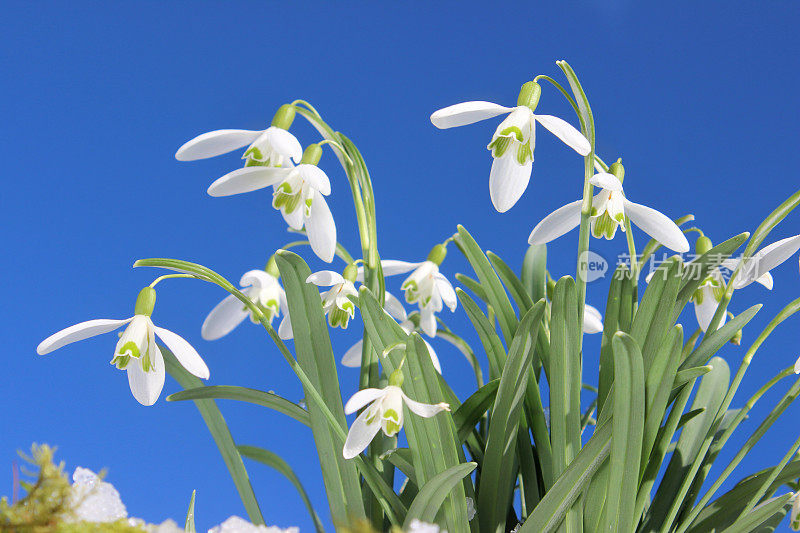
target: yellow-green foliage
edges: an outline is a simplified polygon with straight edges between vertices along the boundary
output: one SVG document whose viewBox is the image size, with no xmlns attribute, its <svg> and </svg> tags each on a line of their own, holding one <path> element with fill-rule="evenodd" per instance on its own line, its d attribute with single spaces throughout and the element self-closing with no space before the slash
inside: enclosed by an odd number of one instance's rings
<svg viewBox="0 0 800 533">
<path fill-rule="evenodd" d="M 67 477 L 63 471 L 63 462 L 56 465 L 53 461 L 55 449 L 48 446 L 33 444 L 31 448 L 31 455 L 19 454 L 29 463 L 39 471 L 25 471 L 36 481 L 19 483 L 27 494 L 17 502 L 9 502 L 7 497 L 0 498 L 0 530 L 4 533 L 125 533 L 143 532 L 143 529 L 129 525 L 124 519 L 109 523 L 75 522 L 75 507 L 81 503 L 71 498 L 72 490 Z"/>
</svg>

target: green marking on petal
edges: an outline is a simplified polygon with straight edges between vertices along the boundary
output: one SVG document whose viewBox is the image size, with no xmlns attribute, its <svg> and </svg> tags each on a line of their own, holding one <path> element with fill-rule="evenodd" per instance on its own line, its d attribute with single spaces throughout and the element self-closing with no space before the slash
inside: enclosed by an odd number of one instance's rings
<svg viewBox="0 0 800 533">
<path fill-rule="evenodd" d="M 528 160 L 532 160 L 533 159 L 532 155 L 532 151 L 529 143 L 525 143 L 520 145 L 517 150 L 517 162 L 521 165 L 526 164 Z"/>
<path fill-rule="evenodd" d="M 139 358 L 141 354 L 140 353 L 138 345 L 134 341 L 129 341 L 123 345 L 120 351 L 121 354 L 126 354 L 128 351 L 127 355 L 131 356 L 135 358 Z"/>
<path fill-rule="evenodd" d="M 130 361 L 131 357 L 127 355 L 122 356 L 116 356 L 112 359 L 111 364 L 115 366 L 118 369 L 122 370 L 126 368 Z"/>
<path fill-rule="evenodd" d="M 383 431 L 387 436 L 391 437 L 395 435 L 400 431 L 401 427 L 398 423 L 393 421 L 387 420 L 383 424 Z"/>
<path fill-rule="evenodd" d="M 395 422 L 399 422 L 399 415 L 396 410 L 392 409 L 388 409 L 383 412 L 382 417 L 386 421 L 390 420 L 394 420 Z"/>
<path fill-rule="evenodd" d="M 496 137 L 488 146 L 487 148 L 492 151 L 492 155 L 494 158 L 498 158 L 502 157 L 511 145 L 512 139 L 508 137 Z"/>
<path fill-rule="evenodd" d="M 518 142 L 523 143 L 524 139 L 523 134 L 520 128 L 516 126 L 510 126 L 501 131 L 500 134 L 502 136 L 515 136 Z"/>
</svg>

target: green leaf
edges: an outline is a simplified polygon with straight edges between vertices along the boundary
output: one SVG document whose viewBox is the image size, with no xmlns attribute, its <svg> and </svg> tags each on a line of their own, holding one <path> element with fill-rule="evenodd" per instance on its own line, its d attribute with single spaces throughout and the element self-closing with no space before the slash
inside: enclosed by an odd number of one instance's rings
<svg viewBox="0 0 800 533">
<path fill-rule="evenodd" d="M 545 300 L 541 300 L 525 314 L 513 339 L 507 360 L 500 381 L 492 413 L 484 460 L 482 464 L 477 506 L 481 532 L 503 533 L 505 529 L 507 510 L 510 506 L 516 475 L 514 468 L 516 455 L 517 435 L 525 391 L 534 351 L 535 341 L 545 308 Z"/>
<path fill-rule="evenodd" d="M 256 446 L 238 445 L 237 448 L 241 455 L 266 465 L 276 470 L 285 476 L 295 487 L 308 510 L 317 532 L 324 533 L 325 530 L 318 515 L 314 510 L 308 494 L 293 470 L 280 456 L 268 450 Z"/>
<path fill-rule="evenodd" d="M 311 271 L 302 258 L 291 252 L 281 251 L 275 257 L 287 297 L 298 363 L 305 372 L 314 387 L 321 395 L 326 405 L 342 428 L 347 428 L 340 391 L 336 365 L 318 290 L 314 284 L 305 283 Z M 342 452 L 342 443 L 315 402 L 308 402 L 308 412 L 320 462 L 332 518 L 335 523 L 348 523 L 351 519 L 365 516 L 359 475 L 355 462 L 344 459 Z"/>
<path fill-rule="evenodd" d="M 546 269 L 547 255 L 547 248 L 545 244 L 539 245 L 531 245 L 525 255 L 522 268 L 521 276 L 521 280 L 532 300 L 534 302 L 546 297 L 546 293 L 547 273 Z"/>
<path fill-rule="evenodd" d="M 772 212 L 758 227 L 753 234 L 745 249 L 744 256 L 751 256 L 755 252 L 771 231 L 779 223 L 794 209 L 800 204 L 800 190 L 798 190 Z"/>
<path fill-rule="evenodd" d="M 274 393 L 243 387 L 218 385 L 200 387 L 175 393 L 167 397 L 167 401 L 177 401 L 207 399 L 227 399 L 247 402 L 267 407 L 291 417 L 307 426 L 310 426 L 308 411 L 296 404 Z"/>
<path fill-rule="evenodd" d="M 486 255 L 508 291 L 514 300 L 521 315 L 528 311 L 533 305 L 534 301 L 528 293 L 522 282 L 516 275 L 512 269 L 498 256 L 491 251 L 487 251 Z"/>
<path fill-rule="evenodd" d="M 445 500 L 452 490 L 460 485 L 461 480 L 470 474 L 477 467 L 477 463 L 472 462 L 453 466 L 434 476 L 422 486 L 410 507 L 403 528 L 408 528 L 414 518 L 424 522 L 431 523 L 435 520 L 437 513 Z"/>
<path fill-rule="evenodd" d="M 500 381 L 499 378 L 488 383 L 479 389 L 463 402 L 461 406 L 453 412 L 453 419 L 456 425 L 459 441 L 464 442 L 468 436 L 490 406 L 494 403 Z"/>
<path fill-rule="evenodd" d="M 262 515 L 248 476 L 247 472 L 222 414 L 213 400 L 195 400 L 195 404 L 207 426 L 219 450 L 228 469 L 251 522 L 258 525 L 264 523 Z M 202 381 L 185 370 L 169 349 L 162 345 L 158 345 L 165 360 L 166 371 L 185 389 L 193 389 L 203 386 Z"/>
<path fill-rule="evenodd" d="M 604 318 L 604 327 L 601 342 L 598 389 L 598 413 L 602 413 L 604 405 L 614 379 L 612 340 L 617 331 L 630 331 L 620 326 L 620 315 L 622 310 L 623 290 L 624 285 L 633 285 L 628 276 L 628 269 L 621 264 L 615 272 L 610 283 Z"/>
<path fill-rule="evenodd" d="M 381 459 L 387 460 L 402 472 L 409 479 L 416 484 L 416 475 L 413 464 L 413 460 L 411 454 L 411 450 L 407 448 L 397 448 L 390 450 L 381 455 Z"/>
<path fill-rule="evenodd" d="M 604 531 L 633 531 L 638 521 L 634 516 L 635 504 L 637 493 L 645 416 L 645 393 L 644 372 L 641 352 L 635 340 L 624 332 L 618 332 L 613 339 L 613 347 L 615 358 L 615 377 L 613 391 L 614 397 L 612 427 L 612 446 L 610 454 L 608 485 L 604 511 Z"/>
<path fill-rule="evenodd" d="M 768 500 L 755 507 L 752 511 L 745 516 L 740 518 L 733 524 L 722 532 L 725 533 L 750 533 L 754 531 L 763 524 L 771 520 L 773 516 L 782 512 L 785 515 L 791 502 L 792 493 L 788 493 Z"/>
<path fill-rule="evenodd" d="M 683 427 L 678 443 L 661 481 L 650 509 L 645 524 L 648 528 L 661 530 L 664 526 L 672 524 L 681 508 L 710 442 L 706 443 L 706 438 L 716 418 L 717 413 L 727 391 L 730 381 L 730 372 L 727 363 L 719 357 L 715 357 L 709 362 L 713 369 L 702 378 L 690 410 L 705 408 L 704 412 L 691 420 Z"/>
<path fill-rule="evenodd" d="M 554 474 L 554 478 L 558 478 L 580 450 L 581 445 L 580 432 L 580 393 L 581 379 L 580 338 L 582 330 L 578 323 L 577 297 L 575 283 L 571 277 L 565 276 L 558 281 L 555 287 L 551 311 L 550 332 L 550 348 L 551 352 L 550 365 L 550 428 Z"/>
<path fill-rule="evenodd" d="M 185 522 L 185 527 L 184 529 L 185 533 L 196 533 L 195 524 L 195 504 L 196 490 L 193 490 L 190 500 L 189 506 Z"/>
<path fill-rule="evenodd" d="M 592 111 L 584 91 L 572 67 L 564 60 L 555 62 L 562 70 L 573 92 L 579 112 L 579 117 L 582 127 L 582 131 L 586 136 L 593 148 L 595 141 L 595 132 Z"/>
<path fill-rule="evenodd" d="M 506 354 L 500 338 L 492 325 L 471 297 L 460 288 L 456 288 L 456 294 L 461 304 L 477 333 L 487 355 L 492 379 L 499 379 L 506 359 Z"/>
<path fill-rule="evenodd" d="M 773 469 L 769 468 L 760 471 L 740 481 L 730 490 L 706 506 L 692 523 L 687 533 L 704 533 L 710 531 L 722 531 L 733 523 L 750 499 L 760 488 L 763 480 L 771 474 Z M 768 488 L 767 494 L 771 494 L 778 490 L 783 484 L 797 479 L 800 475 L 800 460 L 795 460 L 786 465 Z"/>
<path fill-rule="evenodd" d="M 611 448 L 611 424 L 607 423 L 599 426 L 593 435 L 543 498 L 520 528 L 518 533 L 548 533 L 556 530 L 563 520 L 567 512 L 575 501 L 584 491 L 602 463 L 607 459 Z"/>
<path fill-rule="evenodd" d="M 471 291 L 479 298 L 488 304 L 488 300 L 485 291 L 479 282 L 470 277 L 460 273 L 455 274 L 456 279 Z"/>
<path fill-rule="evenodd" d="M 690 381 L 696 378 L 701 377 L 711 371 L 711 367 L 707 365 L 684 369 L 676 373 L 673 385 L 672 384 L 673 389 L 678 389 Z"/>
<path fill-rule="evenodd" d="M 485 254 L 465 228 L 459 224 L 458 231 L 455 237 L 455 242 L 467 259 L 476 273 L 481 286 L 486 293 L 487 301 L 497 314 L 498 321 L 506 342 L 510 343 L 513 338 L 518 322 L 517 317 L 512 307 L 508 296 Z"/>
<path fill-rule="evenodd" d="M 761 308 L 763 304 L 756 304 L 738 315 L 714 332 L 706 335 L 700 346 L 695 349 L 683 362 L 680 368 L 682 370 L 702 365 L 723 346 L 730 341 L 738 331 L 742 329 L 758 312 Z"/>
</svg>

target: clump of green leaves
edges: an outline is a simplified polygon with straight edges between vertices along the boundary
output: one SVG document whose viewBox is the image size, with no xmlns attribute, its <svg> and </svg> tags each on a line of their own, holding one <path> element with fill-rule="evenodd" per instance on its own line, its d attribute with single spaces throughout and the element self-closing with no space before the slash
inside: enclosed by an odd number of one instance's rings
<svg viewBox="0 0 800 533">
<path fill-rule="evenodd" d="M 20 456 L 36 470 L 22 470 L 32 481 L 20 481 L 19 485 L 27 494 L 17 502 L 10 502 L 7 497 L 0 498 L 0 531 L 15 533 L 76 533 L 80 532 L 99 533 L 131 533 L 145 531 L 140 528 L 130 525 L 123 519 L 108 523 L 94 523 L 75 521 L 77 508 L 82 500 L 74 499 L 72 488 L 64 470 L 64 462 L 56 464 L 54 460 L 55 449 L 45 444 L 39 445 L 33 443 L 30 455 L 20 452 Z"/>
</svg>

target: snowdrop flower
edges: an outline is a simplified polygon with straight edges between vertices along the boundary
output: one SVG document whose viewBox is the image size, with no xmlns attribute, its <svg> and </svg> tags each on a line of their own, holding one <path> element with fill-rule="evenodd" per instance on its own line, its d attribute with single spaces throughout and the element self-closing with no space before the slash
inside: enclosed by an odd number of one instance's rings
<svg viewBox="0 0 800 533">
<path fill-rule="evenodd" d="M 224 129 L 213 131 L 197 136 L 180 147 L 174 156 L 180 161 L 191 161 L 218 156 L 249 145 L 242 158 L 245 159 L 245 168 L 236 172 L 246 173 L 250 167 L 283 167 L 293 160 L 298 163 L 302 153 L 302 148 L 296 137 L 287 131 L 295 118 L 295 108 L 290 105 L 283 105 L 278 109 L 269 128 L 261 131 Z"/>
<path fill-rule="evenodd" d="M 357 297 L 358 293 L 354 285 L 357 270 L 354 264 L 350 264 L 345 269 L 342 275 L 332 271 L 322 271 L 311 274 L 305 281 L 321 287 L 331 286 L 329 290 L 321 294 L 323 309 L 328 318 L 329 326 L 334 327 L 340 327 L 346 329 L 350 319 L 354 317 L 355 311 L 355 304 L 350 300 L 351 296 Z"/>
<path fill-rule="evenodd" d="M 416 329 L 414 323 L 408 319 L 407 314 L 405 309 L 399 300 L 387 291 L 385 294 L 385 299 L 384 310 L 392 317 L 399 322 L 399 325 L 406 334 L 410 334 Z M 353 368 L 361 367 L 363 347 L 363 340 L 359 340 L 350 348 L 347 351 L 342 358 L 341 362 L 343 366 Z M 435 351 L 431 345 L 423 339 L 428 350 L 434 368 L 441 374 L 441 364 Z"/>
<path fill-rule="evenodd" d="M 618 175 L 602 172 L 590 177 L 590 182 L 602 190 L 592 199 L 591 226 L 592 234 L 598 238 L 612 239 L 618 227 L 625 231 L 625 216 L 642 230 L 665 246 L 679 253 L 687 252 L 690 248 L 686 237 L 677 225 L 667 216 L 651 208 L 631 202 L 625 197 L 621 179 L 624 175 L 621 163 L 613 163 L 610 169 Z M 559 208 L 544 218 L 533 230 L 529 237 L 529 244 L 545 244 L 565 234 L 580 224 L 582 199 Z"/>
<path fill-rule="evenodd" d="M 584 333 L 591 334 L 599 333 L 603 331 L 603 318 L 600 312 L 593 306 L 585 304 L 583 325 L 582 330 Z"/>
<path fill-rule="evenodd" d="M 286 222 L 292 229 L 299 230 L 305 228 L 312 248 L 316 255 L 325 262 L 332 262 L 336 245 L 336 229 L 333 217 L 324 197 L 331 194 L 330 178 L 317 166 L 322 154 L 322 147 L 318 144 L 311 144 L 306 149 L 298 165 L 285 167 L 247 167 L 230 173 L 218 179 L 209 187 L 208 192 L 211 196 L 220 197 L 249 192 L 271 186 L 273 187 L 273 207 L 281 212 Z"/>
<path fill-rule="evenodd" d="M 397 369 L 389 376 L 389 385 L 382 389 L 369 388 L 358 391 L 349 399 L 345 406 L 345 414 L 351 414 L 366 406 L 368 407 L 358 416 L 349 430 L 343 450 L 344 459 L 351 459 L 361 453 L 369 444 L 381 429 L 386 436 L 392 437 L 397 434 L 403 426 L 404 417 L 403 404 L 413 413 L 424 418 L 429 418 L 442 411 L 449 411 L 449 404 L 441 403 L 434 405 L 417 402 L 406 396 L 401 389 L 403 378 L 401 369 Z"/>
<path fill-rule="evenodd" d="M 792 506 L 790 516 L 790 526 L 793 531 L 800 531 L 800 493 L 795 492 L 792 498 Z"/>
<path fill-rule="evenodd" d="M 286 307 L 285 302 L 285 293 L 279 282 L 279 274 L 274 259 L 271 257 L 266 270 L 252 270 L 245 273 L 240 280 L 240 285 L 244 294 L 264 312 L 267 321 L 271 324 L 274 318 L 280 315 L 281 309 Z M 259 323 L 258 318 L 251 313 L 240 301 L 235 295 L 229 295 L 213 308 L 202 325 L 201 334 L 205 340 L 216 340 L 229 333 L 247 317 L 255 324 Z"/>
<path fill-rule="evenodd" d="M 435 313 L 442 311 L 444 303 L 453 312 L 457 305 L 457 297 L 451 284 L 439 271 L 439 266 L 446 256 L 446 247 L 440 244 L 431 250 L 426 261 L 418 263 L 393 260 L 381 260 L 384 276 L 398 275 L 413 271 L 409 277 L 401 285 L 407 303 L 417 303 L 420 310 L 420 326 L 424 333 L 431 337 L 436 336 L 437 326 Z"/>
<path fill-rule="evenodd" d="M 534 114 L 542 89 L 536 82 L 527 82 L 522 87 L 518 97 L 517 106 L 512 108 L 485 101 L 471 101 L 450 106 L 434 112 L 430 118 L 434 126 L 443 129 L 470 124 L 504 114 L 509 114 L 497 128 L 487 148 L 492 152 L 493 160 L 489 182 L 491 201 L 498 212 L 505 212 L 517 202 L 524 192 L 531 177 L 535 139 L 535 127 L 538 122 L 579 154 L 586 157 L 591 151 L 590 143 L 579 131 L 565 121 L 554 116 Z"/>
<path fill-rule="evenodd" d="M 37 348 L 37 353 L 42 356 L 68 344 L 115 330 L 126 324 L 128 325 L 118 340 L 111 364 L 127 371 L 129 384 L 134 397 L 140 404 L 148 406 L 154 404 L 160 395 L 165 379 L 165 364 L 160 350 L 156 343 L 156 334 L 173 353 L 180 364 L 188 371 L 199 378 L 208 379 L 209 370 L 202 358 L 188 342 L 178 335 L 168 330 L 155 326 L 150 318 L 155 302 L 155 289 L 147 287 L 140 292 L 136 304 L 134 317 L 122 320 L 98 319 L 80 323 L 58 332 L 44 340 Z"/>
</svg>

